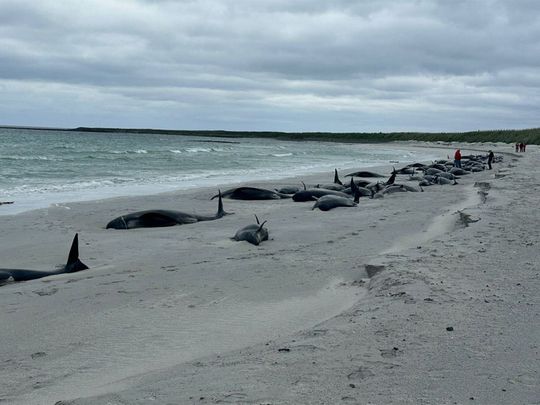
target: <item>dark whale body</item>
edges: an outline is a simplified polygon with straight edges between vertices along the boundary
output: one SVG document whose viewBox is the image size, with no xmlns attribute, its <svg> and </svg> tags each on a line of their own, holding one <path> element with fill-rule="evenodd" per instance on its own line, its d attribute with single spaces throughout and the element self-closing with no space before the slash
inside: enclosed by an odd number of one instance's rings
<svg viewBox="0 0 540 405">
<path fill-rule="evenodd" d="M 286 198 L 291 198 L 290 195 L 285 194 L 275 191 L 264 189 L 252 187 L 240 187 L 232 189 L 226 191 L 221 194 L 223 198 L 227 198 L 241 200 L 266 200 Z M 211 198 L 213 199 L 219 196 L 216 195 Z"/>
<path fill-rule="evenodd" d="M 339 196 L 331 195 L 325 195 L 325 196 L 318 198 L 311 210 L 318 208 L 322 211 L 327 211 L 337 207 L 353 207 L 357 206 L 357 202 L 354 202 L 352 199 Z"/>
<path fill-rule="evenodd" d="M 115 218 L 107 224 L 106 229 L 132 229 L 137 228 L 164 227 L 177 225 L 188 224 L 204 221 L 209 221 L 219 219 L 228 214 L 223 208 L 221 193 L 219 195 L 218 210 L 216 214 L 207 216 L 187 213 L 181 211 L 169 210 L 146 210 L 128 214 Z"/>
<path fill-rule="evenodd" d="M 255 216 L 257 224 L 251 224 L 244 227 L 237 231 L 235 235 L 232 239 L 238 241 L 246 241 L 250 243 L 255 245 L 259 245 L 263 241 L 268 240 L 268 232 L 267 228 L 264 228 L 265 220 L 261 225 L 257 216 Z"/>
<path fill-rule="evenodd" d="M 347 177 L 385 177 L 385 176 L 374 172 L 368 171 L 359 171 L 351 173 L 350 173 L 344 176 Z"/>
<path fill-rule="evenodd" d="M 334 195 L 343 197 L 347 198 L 349 197 L 346 193 L 339 191 L 331 190 L 320 188 L 315 188 L 311 189 L 302 190 L 294 194 L 292 198 L 296 202 L 300 202 L 313 201 L 325 195 Z"/>
<path fill-rule="evenodd" d="M 41 271 L 21 269 L 6 269 L 0 268 L 0 284 L 10 281 L 26 281 L 45 277 L 58 274 L 68 273 L 72 273 L 87 269 L 89 268 L 79 260 L 78 239 L 78 234 L 76 234 L 73 240 L 66 265 L 57 270 L 47 271 Z"/>
</svg>

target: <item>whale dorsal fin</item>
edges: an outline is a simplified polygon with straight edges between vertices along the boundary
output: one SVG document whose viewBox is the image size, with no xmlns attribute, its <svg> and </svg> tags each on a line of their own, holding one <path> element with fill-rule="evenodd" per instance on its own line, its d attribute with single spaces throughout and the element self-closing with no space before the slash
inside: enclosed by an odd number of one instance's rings
<svg viewBox="0 0 540 405">
<path fill-rule="evenodd" d="M 304 190 L 307 190 L 306 184 L 302 181 L 301 182 L 302 186 L 303 184 Z"/>
<path fill-rule="evenodd" d="M 337 169 L 335 169 L 334 183 L 336 184 L 343 185 L 343 184 L 339 178 Z"/>
<path fill-rule="evenodd" d="M 76 262 L 79 257 L 78 240 L 78 233 L 76 233 L 73 240 L 68 256 L 67 262 L 66 265 L 67 266 L 75 262 Z"/>
<path fill-rule="evenodd" d="M 219 219 L 220 218 L 227 214 L 224 210 L 223 206 L 222 195 L 220 190 L 218 190 L 218 210 L 216 215 Z"/>
<path fill-rule="evenodd" d="M 76 233 L 74 238 L 68 255 L 68 259 L 65 268 L 65 272 L 74 272 L 86 269 L 89 269 L 86 265 L 79 260 L 78 237 L 78 233 Z"/>
<path fill-rule="evenodd" d="M 217 196 L 219 197 L 218 204 L 218 210 L 216 216 L 216 218 L 220 218 L 226 215 L 231 215 L 235 213 L 227 212 L 225 211 L 223 207 L 222 195 L 220 190 L 218 190 L 218 194 Z"/>
</svg>

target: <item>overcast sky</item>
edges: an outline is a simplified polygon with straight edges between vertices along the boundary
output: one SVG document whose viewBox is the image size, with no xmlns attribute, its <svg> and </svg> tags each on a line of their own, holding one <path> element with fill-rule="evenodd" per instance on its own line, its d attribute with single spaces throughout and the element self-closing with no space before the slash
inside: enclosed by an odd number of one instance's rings
<svg viewBox="0 0 540 405">
<path fill-rule="evenodd" d="M 0 125 L 151 127 L 155 128 L 304 131 L 443 131 L 540 127 L 540 0 L 95 0 L 0 0 Z"/>
</svg>

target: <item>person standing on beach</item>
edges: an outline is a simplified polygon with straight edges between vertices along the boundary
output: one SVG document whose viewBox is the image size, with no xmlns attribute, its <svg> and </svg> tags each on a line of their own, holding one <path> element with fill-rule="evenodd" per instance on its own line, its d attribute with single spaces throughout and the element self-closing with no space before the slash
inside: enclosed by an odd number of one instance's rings
<svg viewBox="0 0 540 405">
<path fill-rule="evenodd" d="M 458 168 L 461 168 L 461 154 L 460 149 L 457 149 L 454 155 L 454 166 Z"/>
<path fill-rule="evenodd" d="M 515 151 L 516 153 L 519 152 L 519 145 L 517 142 L 515 145 Z"/>
<path fill-rule="evenodd" d="M 489 150 L 487 165 L 488 163 L 488 169 L 491 170 L 492 168 L 492 163 L 494 159 L 494 154 L 492 150 Z"/>
</svg>

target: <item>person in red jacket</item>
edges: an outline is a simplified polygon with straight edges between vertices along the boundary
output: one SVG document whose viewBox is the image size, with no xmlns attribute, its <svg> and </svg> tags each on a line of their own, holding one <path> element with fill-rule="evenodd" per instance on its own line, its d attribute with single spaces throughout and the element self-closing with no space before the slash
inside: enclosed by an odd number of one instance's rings
<svg viewBox="0 0 540 405">
<path fill-rule="evenodd" d="M 454 155 L 454 166 L 460 168 L 461 168 L 461 154 L 460 149 L 457 149 Z"/>
</svg>

